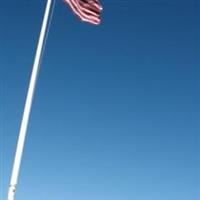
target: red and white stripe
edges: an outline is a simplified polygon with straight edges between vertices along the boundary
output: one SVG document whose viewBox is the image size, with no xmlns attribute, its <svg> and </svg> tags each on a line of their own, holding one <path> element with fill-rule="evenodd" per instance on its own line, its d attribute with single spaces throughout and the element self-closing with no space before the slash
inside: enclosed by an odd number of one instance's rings
<svg viewBox="0 0 200 200">
<path fill-rule="evenodd" d="M 83 21 L 93 24 L 97 25 L 100 24 L 101 20 L 100 18 L 100 14 L 102 10 L 102 7 L 99 1 L 97 0 L 63 0 L 72 10 L 76 16 L 77 16 Z"/>
</svg>

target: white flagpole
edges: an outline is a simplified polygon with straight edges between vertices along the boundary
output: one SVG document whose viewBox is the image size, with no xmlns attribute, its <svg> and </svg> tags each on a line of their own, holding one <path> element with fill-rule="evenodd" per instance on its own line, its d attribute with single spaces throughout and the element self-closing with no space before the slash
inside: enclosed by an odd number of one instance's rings
<svg viewBox="0 0 200 200">
<path fill-rule="evenodd" d="M 25 140 L 27 129 L 30 114 L 32 103 L 37 77 L 39 70 L 40 62 L 46 34 L 50 13 L 52 2 L 54 0 L 47 0 L 46 8 L 44 16 L 41 30 L 37 48 L 34 62 L 30 81 L 24 109 L 23 115 L 20 128 L 18 142 L 16 150 L 14 162 L 12 172 L 9 188 L 8 193 L 8 200 L 14 200 L 16 191 L 16 189 L 20 167 L 23 151 Z"/>
</svg>

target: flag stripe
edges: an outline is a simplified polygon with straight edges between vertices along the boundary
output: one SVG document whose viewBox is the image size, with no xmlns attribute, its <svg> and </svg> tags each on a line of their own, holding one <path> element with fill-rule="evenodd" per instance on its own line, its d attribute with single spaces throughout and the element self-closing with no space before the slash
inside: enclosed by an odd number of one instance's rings
<svg viewBox="0 0 200 200">
<path fill-rule="evenodd" d="M 68 1 L 69 5 L 71 5 L 71 7 L 76 15 L 83 21 L 91 22 L 90 21 L 92 22 L 90 23 L 97 23 L 96 17 L 86 13 L 87 12 L 83 12 L 83 10 L 77 5 L 75 1 Z"/>
<path fill-rule="evenodd" d="M 98 23 L 99 25 L 101 21 L 100 18 L 100 13 L 102 9 L 102 7 L 98 1 L 99 0 L 64 0 L 64 3 L 68 5 L 72 10 L 75 15 L 79 17 L 82 21 L 85 21 L 89 23 L 97 25 Z"/>
<path fill-rule="evenodd" d="M 100 14 L 99 10 L 95 7 L 92 5 L 93 6 L 88 6 L 88 5 L 82 2 L 80 2 L 80 6 L 79 7 L 81 6 L 83 10 L 91 14 L 94 14 L 95 16 L 99 16 Z"/>
<path fill-rule="evenodd" d="M 94 18 L 91 16 L 96 15 L 97 18 L 98 16 L 98 15 L 94 13 L 94 14 L 89 10 L 90 8 L 91 10 L 91 6 L 89 9 L 85 9 L 84 9 L 83 5 L 82 7 L 79 5 L 77 0 L 68 0 L 68 3 L 72 5 L 72 7 L 76 8 L 74 10 L 75 14 L 80 15 L 80 18 L 83 19 L 85 18 L 89 20 L 90 18 Z"/>
<path fill-rule="evenodd" d="M 89 16 L 90 14 L 96 16 L 97 17 L 100 15 L 96 12 L 92 10 L 94 9 L 92 7 L 88 8 L 83 4 L 81 2 L 80 5 L 78 3 L 77 6 L 78 7 L 80 11 L 87 13 Z"/>
</svg>

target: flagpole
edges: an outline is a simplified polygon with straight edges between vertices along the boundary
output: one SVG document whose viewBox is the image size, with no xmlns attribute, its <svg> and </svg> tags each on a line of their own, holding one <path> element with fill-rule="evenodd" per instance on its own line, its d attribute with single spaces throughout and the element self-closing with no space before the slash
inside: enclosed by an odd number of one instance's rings
<svg viewBox="0 0 200 200">
<path fill-rule="evenodd" d="M 15 196 L 19 173 L 21 162 L 24 146 L 27 130 L 32 103 L 35 88 L 38 74 L 39 72 L 40 62 L 42 54 L 43 46 L 44 48 L 45 37 L 47 29 L 49 17 L 50 15 L 51 7 L 53 0 L 47 0 L 47 2 L 43 20 L 40 34 L 34 62 L 31 76 L 27 95 L 22 119 L 20 128 L 18 141 L 15 156 L 10 183 L 8 193 L 8 200 L 14 200 Z"/>
</svg>

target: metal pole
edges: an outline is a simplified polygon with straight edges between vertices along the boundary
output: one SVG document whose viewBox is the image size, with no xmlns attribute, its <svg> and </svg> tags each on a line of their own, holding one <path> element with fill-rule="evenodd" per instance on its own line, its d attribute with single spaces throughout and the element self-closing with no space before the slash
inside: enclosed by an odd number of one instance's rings
<svg viewBox="0 0 200 200">
<path fill-rule="evenodd" d="M 15 196 L 19 173 L 20 167 L 23 151 L 25 140 L 29 119 L 32 103 L 35 88 L 36 84 L 37 77 L 39 70 L 40 62 L 46 33 L 52 2 L 54 0 L 47 0 L 46 8 L 44 16 L 41 30 L 37 48 L 34 62 L 30 81 L 24 109 L 23 115 L 20 128 L 18 142 L 16 150 L 14 162 L 12 172 L 9 188 L 8 193 L 8 200 L 14 200 Z"/>
</svg>

